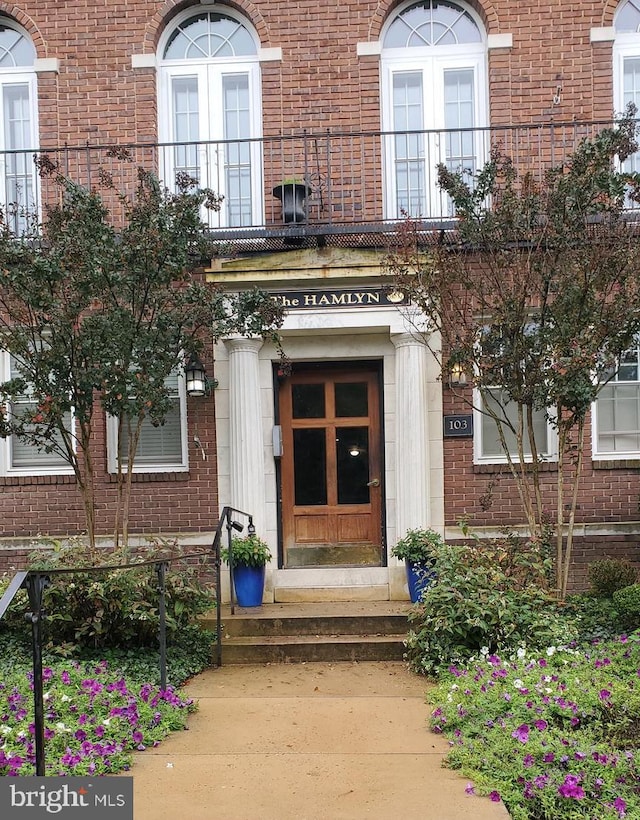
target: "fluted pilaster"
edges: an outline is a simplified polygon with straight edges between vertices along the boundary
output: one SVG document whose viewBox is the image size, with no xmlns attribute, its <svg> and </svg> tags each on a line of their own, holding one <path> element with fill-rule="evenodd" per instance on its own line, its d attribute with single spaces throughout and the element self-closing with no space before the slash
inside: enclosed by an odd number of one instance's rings
<svg viewBox="0 0 640 820">
<path fill-rule="evenodd" d="M 231 505 L 253 515 L 258 532 L 265 524 L 264 452 L 259 374 L 259 360 L 258 355 L 263 343 L 260 339 L 237 338 L 224 340 L 229 353 L 229 387 L 230 439 L 229 443 L 230 463 Z"/>
<path fill-rule="evenodd" d="M 430 526 L 430 484 L 429 477 L 430 461 L 428 427 L 427 386 L 428 348 L 422 341 L 409 333 L 392 334 L 391 339 L 396 349 L 396 529 L 399 539 L 410 528 Z"/>
</svg>

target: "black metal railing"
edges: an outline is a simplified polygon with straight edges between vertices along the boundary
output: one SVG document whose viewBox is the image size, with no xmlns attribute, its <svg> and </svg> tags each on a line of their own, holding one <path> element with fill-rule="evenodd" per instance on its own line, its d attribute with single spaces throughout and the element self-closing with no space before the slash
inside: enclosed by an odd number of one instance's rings
<svg viewBox="0 0 640 820">
<path fill-rule="evenodd" d="M 185 172 L 224 197 L 219 211 L 203 213 L 213 238 L 222 242 L 260 238 L 368 233 L 387 230 L 405 213 L 436 222 L 452 218 L 451 204 L 437 185 L 437 164 L 472 174 L 480 169 L 496 145 L 512 158 L 516 170 L 541 179 L 546 170 L 562 163 L 582 139 L 591 137 L 612 122 L 598 121 L 505 126 L 471 129 L 388 132 L 378 131 L 302 132 L 297 135 L 190 143 L 133 144 L 116 146 L 42 147 L 38 150 L 0 152 L 0 204 L 18 231 L 28 209 L 37 212 L 59 195 L 50 176 L 39 174 L 37 165 L 56 169 L 83 185 L 103 187 L 107 177 L 116 188 L 104 192 L 108 205 L 116 215 L 120 206 L 115 190 L 135 193 L 138 166 L 155 172 L 170 189 L 179 172 Z M 298 208 L 283 207 L 286 193 L 298 195 Z"/>
<path fill-rule="evenodd" d="M 45 776 L 44 691 L 42 672 L 43 645 L 42 626 L 46 613 L 43 605 L 44 591 L 61 575 L 84 575 L 153 567 L 158 576 L 158 631 L 160 686 L 163 691 L 167 688 L 166 586 L 165 581 L 167 569 L 172 562 L 213 556 L 215 570 L 216 602 L 216 665 L 222 666 L 221 581 L 221 539 L 223 528 L 227 529 L 228 539 L 232 614 L 234 610 L 233 602 L 232 533 L 243 529 L 243 525 L 236 520 L 236 516 L 242 516 L 248 519 L 248 531 L 253 533 L 253 516 L 225 505 L 216 527 L 213 542 L 210 550 L 133 563 L 75 568 L 24 570 L 15 574 L 0 601 L 0 620 L 20 589 L 26 589 L 31 612 L 25 613 L 25 618 L 31 625 L 34 705 L 35 757 L 37 776 Z"/>
</svg>

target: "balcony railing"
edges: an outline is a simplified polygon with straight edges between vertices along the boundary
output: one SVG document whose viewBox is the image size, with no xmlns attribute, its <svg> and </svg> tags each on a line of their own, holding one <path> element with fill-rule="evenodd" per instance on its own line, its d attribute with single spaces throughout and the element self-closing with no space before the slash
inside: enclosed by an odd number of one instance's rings
<svg viewBox="0 0 640 820">
<path fill-rule="evenodd" d="M 574 122 L 459 130 L 390 132 L 321 132 L 239 141 L 42 148 L 38 150 L 0 152 L 0 195 L 5 217 L 19 233 L 25 221 L 25 210 L 39 213 L 55 194 L 50 178 L 40 175 L 34 158 L 39 156 L 82 185 L 100 187 L 107 173 L 118 190 L 134 193 L 138 166 L 155 171 L 163 183 L 171 188 L 178 172 L 186 172 L 224 197 L 219 212 L 203 214 L 213 238 L 225 243 L 271 247 L 303 242 L 376 244 L 406 212 L 434 226 L 451 224 L 452 205 L 436 183 L 439 162 L 472 175 L 481 168 L 495 145 L 512 158 L 517 172 L 529 172 L 540 179 L 548 168 L 562 164 L 582 139 L 592 136 L 611 122 Z M 106 203 L 115 213 L 120 207 L 115 193 L 105 190 Z"/>
</svg>

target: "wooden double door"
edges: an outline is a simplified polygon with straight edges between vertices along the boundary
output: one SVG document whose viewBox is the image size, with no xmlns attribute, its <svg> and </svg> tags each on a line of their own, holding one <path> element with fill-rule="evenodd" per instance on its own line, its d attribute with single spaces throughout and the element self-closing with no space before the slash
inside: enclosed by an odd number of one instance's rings
<svg viewBox="0 0 640 820">
<path fill-rule="evenodd" d="M 380 409 L 380 370 L 375 364 L 343 367 L 298 366 L 281 382 L 279 392 L 279 411 L 283 443 L 281 466 L 281 500 L 284 567 L 309 566 L 379 566 L 382 562 L 382 475 Z"/>
</svg>

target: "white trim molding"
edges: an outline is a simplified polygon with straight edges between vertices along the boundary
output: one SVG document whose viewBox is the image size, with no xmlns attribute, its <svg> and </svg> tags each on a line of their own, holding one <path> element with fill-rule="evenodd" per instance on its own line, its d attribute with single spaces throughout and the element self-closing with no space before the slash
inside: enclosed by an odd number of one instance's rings
<svg viewBox="0 0 640 820">
<path fill-rule="evenodd" d="M 132 69 L 152 68 L 156 68 L 157 64 L 156 54 L 152 53 L 147 53 L 143 54 L 132 54 L 131 59 Z"/>
<path fill-rule="evenodd" d="M 379 41 L 374 41 L 370 42 L 361 42 L 357 43 L 357 56 L 371 56 L 380 55 L 382 51 L 382 43 Z"/>
<path fill-rule="evenodd" d="M 57 58 L 35 58 L 33 65 L 34 70 L 37 74 L 51 72 L 59 73 L 60 69 L 60 60 Z"/>
<path fill-rule="evenodd" d="M 504 33 L 502 34 L 489 34 L 487 37 L 487 47 L 490 51 L 495 49 L 508 48 L 513 48 L 513 34 L 509 33 Z"/>
<path fill-rule="evenodd" d="M 258 58 L 259 62 L 266 62 L 281 61 L 283 56 L 282 49 L 281 47 L 272 47 L 268 48 L 258 48 Z"/>
<path fill-rule="evenodd" d="M 597 28 L 595 27 L 590 30 L 590 43 L 603 42 L 607 42 L 615 40 L 616 35 L 616 31 L 614 27 L 601 27 Z"/>
</svg>

